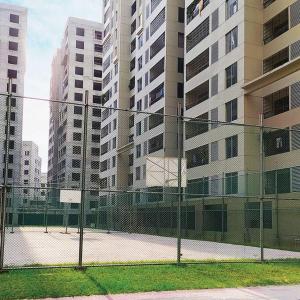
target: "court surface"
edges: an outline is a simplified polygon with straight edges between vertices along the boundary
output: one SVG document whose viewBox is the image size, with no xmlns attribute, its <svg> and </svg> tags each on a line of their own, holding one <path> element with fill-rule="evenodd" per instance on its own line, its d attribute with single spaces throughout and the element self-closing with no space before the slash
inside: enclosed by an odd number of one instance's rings
<svg viewBox="0 0 300 300">
<path fill-rule="evenodd" d="M 13 234 L 7 229 L 6 233 L 5 248 L 5 258 L 4 262 L 5 266 L 19 266 L 35 264 L 51 264 L 74 263 L 78 262 L 79 235 L 76 229 L 68 229 L 68 234 L 64 234 L 65 228 L 49 228 L 49 233 L 44 233 L 44 228 L 35 227 L 16 228 Z M 83 255 L 83 262 L 87 264 L 95 262 L 115 262 L 148 261 L 176 260 L 177 250 L 176 248 L 177 242 L 176 238 L 165 237 L 141 234 L 114 232 L 108 234 L 104 232 L 85 230 L 84 236 Z M 260 249 L 256 247 L 229 244 L 204 241 L 182 239 L 182 259 L 211 259 L 222 260 L 229 259 L 259 259 L 260 255 Z M 300 252 L 271 249 L 265 249 L 265 259 L 296 258 L 300 259 Z"/>
</svg>

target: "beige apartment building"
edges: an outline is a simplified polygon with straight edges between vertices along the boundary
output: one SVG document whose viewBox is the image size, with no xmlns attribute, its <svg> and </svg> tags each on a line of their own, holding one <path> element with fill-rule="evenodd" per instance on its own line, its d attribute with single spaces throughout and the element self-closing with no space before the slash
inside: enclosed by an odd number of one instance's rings
<svg viewBox="0 0 300 300">
<path fill-rule="evenodd" d="M 107 108 L 102 111 L 101 136 L 101 148 L 100 183 L 102 189 L 119 190 L 127 189 L 136 190 L 145 188 L 146 166 L 146 156 L 177 156 L 177 125 L 176 118 L 168 118 L 146 114 L 142 112 L 173 115 L 177 115 L 178 103 L 183 101 L 184 7 L 184 0 L 136 0 L 132 1 L 106 0 L 104 4 L 103 73 L 103 105 Z M 130 111 L 126 112 L 114 110 L 111 108 L 117 108 Z"/>
<path fill-rule="evenodd" d="M 185 95 L 185 116 L 227 122 L 242 123 L 260 125 L 260 114 L 263 114 L 263 125 L 278 128 L 299 128 L 300 120 L 297 111 L 299 104 L 299 88 L 297 66 L 299 53 L 299 13 L 300 1 L 265 1 L 222 0 L 218 1 L 186 1 L 186 43 L 185 64 L 186 68 Z M 203 124 L 197 128 L 188 123 L 186 124 L 185 151 L 188 163 L 188 179 L 202 181 L 202 193 L 216 195 L 226 194 L 253 195 L 258 193 L 260 165 L 259 160 L 259 131 L 253 128 L 234 126 L 217 126 L 217 124 Z M 299 172 L 297 154 L 299 147 L 297 133 L 292 133 L 287 130 L 265 130 L 265 167 L 267 172 L 265 177 L 266 185 L 266 193 L 273 193 L 276 185 L 279 193 L 298 191 Z M 274 182 L 276 176 L 278 182 Z"/>
</svg>

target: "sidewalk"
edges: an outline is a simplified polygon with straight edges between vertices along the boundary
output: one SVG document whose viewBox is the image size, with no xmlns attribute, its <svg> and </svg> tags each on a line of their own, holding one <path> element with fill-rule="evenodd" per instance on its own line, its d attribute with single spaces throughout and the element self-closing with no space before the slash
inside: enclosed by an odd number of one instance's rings
<svg viewBox="0 0 300 300">
<path fill-rule="evenodd" d="M 61 300 L 69 300 L 73 299 L 78 300 L 188 300 L 258 300 L 296 300 L 300 300 L 300 285 L 296 285 L 294 286 L 276 286 L 247 288 L 225 289 L 194 290 L 190 291 L 159 292 L 117 295 L 98 296 L 82 297 L 74 297 L 58 298 Z M 51 300 L 49 298 L 43 300 Z"/>
</svg>

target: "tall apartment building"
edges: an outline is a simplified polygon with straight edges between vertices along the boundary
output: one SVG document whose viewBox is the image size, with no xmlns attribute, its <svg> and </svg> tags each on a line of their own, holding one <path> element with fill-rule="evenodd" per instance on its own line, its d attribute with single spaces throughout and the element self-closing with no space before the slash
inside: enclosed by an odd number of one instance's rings
<svg viewBox="0 0 300 300">
<path fill-rule="evenodd" d="M 69 18 L 66 27 L 61 47 L 57 52 L 52 64 L 51 95 L 52 100 L 66 101 L 73 104 L 51 102 L 51 109 L 49 139 L 48 183 L 54 186 L 59 185 L 60 187 L 77 188 L 81 186 L 83 138 L 85 92 L 88 91 L 88 103 L 94 107 L 89 108 L 88 122 L 87 153 L 87 170 L 86 177 L 87 187 L 95 188 L 99 185 L 100 133 L 101 109 L 96 107 L 101 104 L 102 86 L 102 36 L 103 28 L 101 24 L 96 22 L 75 18 Z"/>
<path fill-rule="evenodd" d="M 300 128 L 299 105 L 299 66 L 300 0 L 284 0 L 220 0 L 212 1 L 186 0 L 185 55 L 185 116 L 195 118 L 260 125 L 260 115 L 263 114 L 263 125 L 278 128 Z M 187 159 L 189 183 L 198 182 L 196 190 L 199 194 L 231 194 L 242 195 L 257 194 L 259 190 L 259 138 L 258 131 L 247 127 L 203 125 L 192 131 L 192 125 L 187 124 L 184 145 Z M 265 130 L 265 194 L 285 193 L 299 191 L 299 133 L 282 130 Z"/>
<path fill-rule="evenodd" d="M 0 4 L 0 78 L 0 93 L 6 93 L 8 90 L 8 78 L 12 78 L 12 93 L 22 96 L 24 92 L 25 58 L 25 48 L 27 28 L 27 9 L 19 6 L 4 4 Z M 23 102 L 20 98 L 18 99 L 13 98 L 11 102 L 12 106 L 11 114 L 10 118 L 11 122 L 10 128 L 9 161 L 8 177 L 9 183 L 19 184 L 21 172 L 21 158 L 20 154 L 22 149 L 22 130 L 23 108 Z M 1 95 L 0 124 L 1 131 L 0 136 L 1 152 L 4 153 L 6 146 L 6 98 Z M 3 154 L 0 161 L 0 182 L 3 183 L 4 167 Z"/>
<path fill-rule="evenodd" d="M 22 198 L 23 203 L 19 203 L 25 206 L 35 206 L 39 204 L 40 198 L 41 171 L 41 158 L 39 155 L 39 151 L 38 147 L 34 142 L 30 141 L 23 141 L 22 145 L 21 168 L 22 172 L 21 179 L 21 183 L 24 187 L 22 191 Z"/>
<path fill-rule="evenodd" d="M 104 5 L 103 76 L 103 105 L 107 107 L 102 113 L 101 134 L 101 188 L 114 190 L 129 189 L 140 189 L 145 187 L 146 156 L 177 156 L 177 125 L 176 118 L 168 118 L 113 110 L 108 108 L 115 108 L 173 115 L 177 115 L 178 103 L 183 101 L 183 69 L 184 39 L 184 0 L 136 0 L 132 1 L 112 0 L 105 0 Z"/>
</svg>

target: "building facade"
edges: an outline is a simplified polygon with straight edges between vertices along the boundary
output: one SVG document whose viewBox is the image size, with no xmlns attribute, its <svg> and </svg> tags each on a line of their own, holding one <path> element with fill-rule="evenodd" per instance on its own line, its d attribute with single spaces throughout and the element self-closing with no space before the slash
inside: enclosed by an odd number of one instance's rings
<svg viewBox="0 0 300 300">
<path fill-rule="evenodd" d="M 19 6 L 4 4 L 0 4 L 0 37 L 1 41 L 0 46 L 0 93 L 7 93 L 8 89 L 8 79 L 12 78 L 12 93 L 22 97 L 24 93 L 25 58 L 26 54 L 25 48 L 27 29 L 27 9 Z M 23 108 L 23 102 L 21 98 L 12 98 L 11 105 L 11 115 L 9 151 L 8 183 L 20 184 L 21 176 L 21 158 L 20 154 L 22 149 L 22 130 Z M 1 95 L 0 126 L 1 130 L 0 135 L 0 141 L 2 153 L 5 153 L 6 147 L 6 106 L 6 97 Z M 3 183 L 4 168 L 5 166 L 3 157 L 1 157 L 0 164 L 0 181 Z"/>
<path fill-rule="evenodd" d="M 297 16 L 300 1 L 252 1 L 236 0 L 214 1 L 187 1 L 186 3 L 185 96 L 185 116 L 207 120 L 270 126 L 276 128 L 292 128 L 299 124 L 300 118 L 288 116 L 297 114 L 297 80 L 298 73 L 292 65 L 297 64 L 300 25 Z M 234 126 L 219 126 L 215 124 L 203 124 L 195 129 L 192 124 L 187 123 L 185 135 L 185 149 L 190 183 L 199 182 L 197 193 L 202 194 L 223 195 L 221 194 L 256 195 L 259 191 L 260 153 L 258 129 Z M 265 148 L 265 160 L 266 174 L 266 185 L 274 188 L 276 184 L 281 192 L 291 191 L 293 172 L 296 177 L 298 172 L 296 156 L 297 148 L 297 134 L 292 134 L 287 130 L 266 130 L 264 138 Z M 292 71 L 282 74 L 282 68 Z M 283 178 L 285 187 L 279 185 Z M 279 182 L 274 184 L 275 176 Z M 271 192 L 266 187 L 266 193 Z"/>
<path fill-rule="evenodd" d="M 39 151 L 38 147 L 34 142 L 30 141 L 23 141 L 22 146 L 22 151 L 21 168 L 22 172 L 21 179 L 21 183 L 23 186 L 22 195 L 21 199 L 23 203 L 18 203 L 24 206 L 31 207 L 37 206 L 39 204 L 40 198 L 41 174 L 41 158 L 39 155 Z"/>
<path fill-rule="evenodd" d="M 100 139 L 101 104 L 102 86 L 102 35 L 103 29 L 100 23 L 69 17 L 61 47 L 57 52 L 52 64 L 51 95 L 51 99 L 60 101 L 51 103 L 51 109 L 49 139 L 48 182 L 49 185 L 69 188 L 78 188 L 81 186 L 83 143 L 84 113 L 84 104 L 87 96 L 89 106 L 88 117 L 87 156 L 86 180 L 88 188 L 96 188 L 99 183 Z M 61 103 L 64 101 L 69 103 Z"/>
<path fill-rule="evenodd" d="M 103 74 L 103 104 L 106 108 L 102 112 L 101 135 L 101 188 L 112 190 L 132 189 L 137 190 L 145 188 L 146 162 L 146 156 L 172 157 L 177 155 L 177 125 L 176 118 L 167 118 L 157 115 L 150 115 L 151 113 L 177 115 L 178 103 L 183 102 L 183 65 L 184 43 L 184 1 L 178 0 L 147 0 L 125 1 L 104 1 L 104 7 Z M 150 114 L 138 113 L 134 111 L 142 111 Z M 125 111 L 113 110 L 117 108 Z"/>
</svg>

